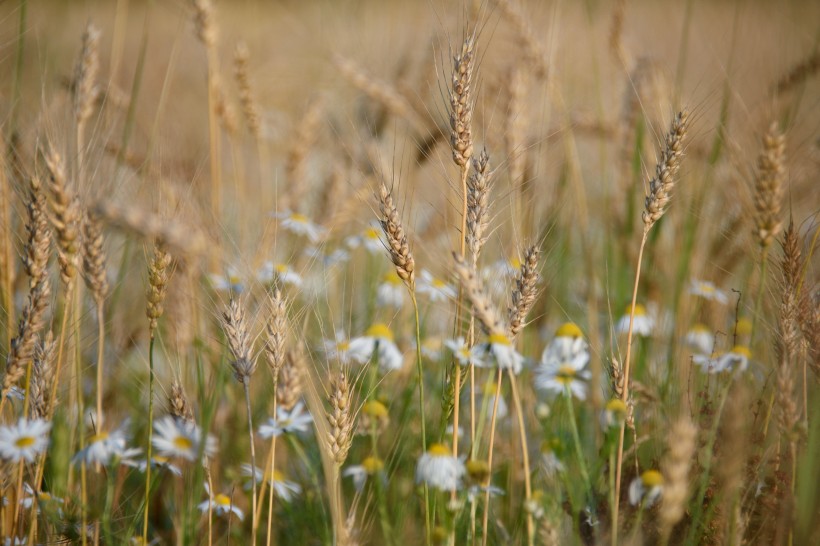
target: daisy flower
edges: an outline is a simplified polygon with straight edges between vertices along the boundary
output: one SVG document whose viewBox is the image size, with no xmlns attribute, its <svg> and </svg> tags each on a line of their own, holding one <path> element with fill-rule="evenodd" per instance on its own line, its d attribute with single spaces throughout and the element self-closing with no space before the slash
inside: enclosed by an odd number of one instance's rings
<svg viewBox="0 0 820 546">
<path fill-rule="evenodd" d="M 360 234 L 353 236 L 347 238 L 345 242 L 349 247 L 354 249 L 363 246 L 368 252 L 376 254 L 383 252 L 384 248 L 384 244 L 380 237 L 381 232 L 379 226 L 371 225 Z"/>
<path fill-rule="evenodd" d="M 351 478 L 355 487 L 356 491 L 362 491 L 367 480 L 371 476 L 378 475 L 384 479 L 383 471 L 384 462 L 377 457 L 369 456 L 364 459 L 360 465 L 353 465 L 348 467 L 343 471 L 342 476 Z"/>
<path fill-rule="evenodd" d="M 452 456 L 452 452 L 446 445 L 437 443 L 430 446 L 426 452 L 420 457 L 417 463 L 415 475 L 417 483 L 424 483 L 439 490 L 448 491 L 460 488 L 462 479 L 466 472 L 465 464 L 459 459 Z"/>
<path fill-rule="evenodd" d="M 662 496 L 664 480 L 660 472 L 653 470 L 647 470 L 633 480 L 630 484 L 628 494 L 630 503 L 635 506 L 643 502 L 643 507 L 647 508 L 651 506 Z"/>
<path fill-rule="evenodd" d="M 154 469 L 165 470 L 178 477 L 182 477 L 182 471 L 180 467 L 171 463 L 169 458 L 160 456 L 152 456 L 151 461 L 151 468 Z M 147 470 L 147 459 L 141 459 L 139 460 L 135 460 L 123 461 L 123 464 L 134 468 L 143 473 Z"/>
<path fill-rule="evenodd" d="M 36 456 L 44 451 L 48 447 L 49 441 L 48 435 L 51 427 L 51 423 L 40 419 L 29 420 L 22 418 L 15 424 L 7 426 L 0 426 L 0 458 L 13 462 L 24 460 L 28 462 L 34 462 Z"/>
<path fill-rule="evenodd" d="M 455 340 L 445 340 L 444 344 L 453 354 L 458 361 L 460 365 L 466 366 L 470 365 L 481 366 L 480 359 L 478 359 L 467 345 L 463 337 L 459 337 Z"/>
<path fill-rule="evenodd" d="M 394 269 L 391 269 L 385 276 L 382 283 L 377 287 L 377 304 L 382 307 L 391 307 L 396 309 L 400 309 L 404 303 L 406 288 L 403 282 Z"/>
<path fill-rule="evenodd" d="M 455 289 L 451 285 L 444 281 L 434 277 L 429 271 L 422 269 L 416 285 L 417 292 L 428 296 L 431 302 L 445 302 L 456 298 L 457 294 Z"/>
<path fill-rule="evenodd" d="M 627 414 L 627 405 L 619 398 L 613 398 L 608 401 L 601 415 L 601 424 L 604 429 L 611 429 L 620 427 L 626 418 Z"/>
<path fill-rule="evenodd" d="M 279 219 L 282 227 L 294 234 L 306 237 L 311 243 L 316 243 L 325 233 L 324 229 L 313 222 L 306 216 L 302 214 L 289 211 L 281 213 L 274 213 L 273 216 Z"/>
<path fill-rule="evenodd" d="M 310 429 L 313 419 L 310 413 L 306 411 L 304 402 L 300 400 L 290 411 L 281 406 L 277 407 L 277 418 L 268 418 L 268 422 L 260 426 L 259 430 L 259 434 L 263 439 L 267 439 L 273 436 L 279 436 L 284 433 L 306 432 Z"/>
<path fill-rule="evenodd" d="M 154 434 L 152 440 L 153 447 L 157 450 L 157 455 L 168 458 L 178 457 L 192 461 L 196 459 L 201 448 L 202 432 L 196 424 L 169 416 L 154 421 Z M 207 457 L 212 456 L 216 451 L 216 441 L 209 433 L 206 438 L 203 453 Z"/>
<path fill-rule="evenodd" d="M 241 293 L 244 289 L 244 285 L 241 277 L 237 269 L 231 266 L 227 268 L 226 274 L 217 274 L 213 273 L 208 275 L 212 287 L 218 291 L 228 291 L 236 293 Z"/>
<path fill-rule="evenodd" d="M 41 506 L 47 509 L 56 506 L 59 510 L 59 506 L 65 503 L 64 499 L 52 496 L 50 493 L 41 491 L 36 494 L 30 484 L 26 483 L 24 485 L 24 495 L 20 498 L 19 502 L 22 507 L 26 509 L 30 509 L 36 499 L 38 506 L 38 513 Z"/>
<path fill-rule="evenodd" d="M 715 338 L 708 327 L 700 323 L 696 323 L 691 328 L 685 337 L 685 341 L 690 348 L 701 354 L 709 355 L 713 351 Z"/>
<path fill-rule="evenodd" d="M 497 367 L 503 369 L 511 369 L 515 375 L 520 373 L 523 367 L 524 357 L 516 352 L 507 336 L 503 334 L 491 334 L 485 343 L 479 344 L 474 346 L 471 351 L 472 357 L 476 362 L 479 367 Z"/>
<path fill-rule="evenodd" d="M 199 504 L 197 509 L 206 514 L 211 508 L 216 515 L 227 515 L 234 514 L 240 521 L 244 519 L 244 514 L 242 510 L 235 506 L 234 506 L 232 498 L 224 494 L 211 495 L 210 489 L 206 484 L 206 491 L 209 496 L 209 499 Z"/>
<path fill-rule="evenodd" d="M 552 394 L 559 395 L 565 393 L 568 388 L 574 396 L 581 400 L 585 400 L 587 387 L 585 381 L 590 378 L 590 372 L 585 369 L 589 359 L 588 346 L 579 327 L 573 323 L 565 323 L 557 329 L 554 339 L 542 354 L 540 365 L 536 369 L 535 387 Z"/>
<path fill-rule="evenodd" d="M 254 479 L 258 483 L 262 483 L 263 480 L 267 480 L 272 486 L 277 496 L 286 502 L 291 502 L 295 497 L 301 493 L 302 489 L 298 483 L 287 480 L 280 471 L 274 470 L 271 481 L 271 474 L 269 470 L 263 472 L 259 467 L 253 467 L 249 464 L 243 463 L 240 468 L 243 476 Z M 250 489 L 250 483 L 246 488 Z"/>
<path fill-rule="evenodd" d="M 563 445 L 559 437 L 555 437 L 544 441 L 541 446 L 541 467 L 546 477 L 552 480 L 557 474 L 565 472 L 565 467 L 556 452 L 562 450 Z"/>
<path fill-rule="evenodd" d="M 374 399 L 367 402 L 362 406 L 359 417 L 357 427 L 357 433 L 361 435 L 367 435 L 374 432 L 374 426 L 376 433 L 381 433 L 386 429 L 390 421 L 388 409 L 381 401 Z"/>
<path fill-rule="evenodd" d="M 719 289 L 711 282 L 692 279 L 689 289 L 689 293 L 693 295 L 698 296 L 710 301 L 714 301 L 723 304 L 728 303 L 728 295 L 723 291 Z"/>
<path fill-rule="evenodd" d="M 110 432 L 102 431 L 90 437 L 85 448 L 81 450 L 74 456 L 73 461 L 75 464 L 82 461 L 88 465 L 93 464 L 107 465 L 115 460 L 128 459 L 132 458 L 142 451 L 141 450 L 127 449 L 127 433 L 128 421 L 126 420 L 115 430 Z"/>
<path fill-rule="evenodd" d="M 647 312 L 645 307 L 640 304 L 636 304 L 634 310 L 633 333 L 645 337 L 650 336 L 655 325 L 655 321 Z M 627 306 L 625 313 L 618 321 L 616 327 L 616 331 L 620 334 L 627 334 L 629 330 L 630 314 L 632 310 L 632 306 Z"/>
<path fill-rule="evenodd" d="M 491 379 L 484 384 L 483 388 L 477 389 L 481 397 L 480 405 L 482 406 L 486 403 L 488 411 L 490 415 L 495 404 L 495 398 L 496 384 L 495 380 Z M 497 419 L 504 419 L 508 414 L 508 408 L 503 395 L 498 398 Z"/>
<path fill-rule="evenodd" d="M 337 360 L 342 364 L 347 364 L 349 360 L 349 355 L 350 343 L 344 331 L 345 330 L 337 330 L 335 334 L 335 340 L 324 339 L 323 343 L 325 353 L 328 360 Z"/>
<path fill-rule="evenodd" d="M 748 366 L 751 353 L 748 347 L 741 345 L 736 345 L 731 351 L 719 354 L 713 354 L 708 357 L 705 355 L 695 355 L 691 358 L 695 364 L 699 365 L 704 373 L 720 373 L 726 371 L 732 372 L 737 369 L 744 372 Z"/>
<path fill-rule="evenodd" d="M 753 325 L 751 320 L 746 317 L 741 317 L 737 322 L 734 328 L 735 333 L 739 337 L 745 338 L 751 335 Z"/>
<path fill-rule="evenodd" d="M 350 357 L 353 361 L 363 364 L 369 362 L 375 353 L 378 364 L 383 372 L 400 369 L 403 364 L 403 356 L 394 342 L 393 334 L 389 327 L 382 323 L 376 323 L 367 330 L 364 336 L 357 337 L 351 340 L 348 348 Z"/>
<path fill-rule="evenodd" d="M 291 285 L 298 288 L 302 286 L 303 280 L 301 276 L 285 264 L 277 264 L 269 261 L 264 263 L 257 275 L 258 280 L 265 284 L 270 284 L 277 280 L 286 285 Z"/>
</svg>

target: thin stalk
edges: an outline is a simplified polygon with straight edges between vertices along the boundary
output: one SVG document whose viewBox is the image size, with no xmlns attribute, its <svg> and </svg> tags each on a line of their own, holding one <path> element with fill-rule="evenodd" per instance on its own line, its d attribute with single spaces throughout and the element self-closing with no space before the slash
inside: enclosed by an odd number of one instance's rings
<svg viewBox="0 0 820 546">
<path fill-rule="evenodd" d="M 488 467 L 490 474 L 490 481 L 492 474 L 492 467 L 493 449 L 495 437 L 495 429 L 498 407 L 501 393 L 502 369 L 499 368 L 497 374 L 497 380 L 492 414 L 491 419 L 491 423 L 488 454 Z M 487 542 L 487 537 L 489 513 L 490 492 L 488 487 L 485 496 L 485 501 L 483 515 L 482 529 L 483 533 L 482 538 L 482 546 L 486 546 Z"/>
<path fill-rule="evenodd" d="M 114 468 L 113 465 L 110 471 L 106 472 L 107 480 L 105 506 L 102 516 L 103 535 L 104 535 L 106 544 L 112 544 L 115 542 L 113 536 L 111 521 L 111 517 L 113 508 L 114 490 Z M 144 543 L 148 543 L 147 539 L 143 535 Z M 150 466 L 150 462 L 148 462 L 146 466 Z"/>
<path fill-rule="evenodd" d="M 146 471 L 145 492 L 143 522 L 143 539 L 147 544 L 148 540 L 148 528 L 149 514 L 150 492 L 151 469 L 152 445 L 153 423 L 153 410 L 154 368 L 154 351 L 155 337 L 152 332 L 149 343 L 149 394 L 148 417 L 148 436 L 146 452 Z"/>
<path fill-rule="evenodd" d="M 266 545 L 270 546 L 271 543 L 273 512 L 274 489 L 271 485 L 269 493 L 269 502 L 268 513 L 267 528 Z M 270 468 L 271 480 L 273 478 L 275 467 L 276 436 L 274 434 L 271 439 L 270 460 Z M 274 395 L 273 408 L 274 419 L 276 415 L 276 398 Z M 274 393 L 276 389 L 276 382 L 274 382 Z"/>
<path fill-rule="evenodd" d="M 246 403 L 246 407 L 248 415 L 248 424 L 250 444 L 250 450 L 252 474 L 256 473 L 254 437 L 252 421 L 252 415 L 250 399 L 249 377 L 246 377 L 243 382 Z M 251 541 L 254 546 L 256 543 L 257 519 L 257 487 L 255 475 L 252 480 L 252 532 Z M 263 472 L 263 480 L 264 478 L 264 470 Z M 270 478 L 273 479 L 273 474 Z"/>
<path fill-rule="evenodd" d="M 755 334 L 756 334 L 758 319 L 761 311 L 763 296 L 765 289 L 768 270 L 768 247 L 762 249 L 761 260 L 761 271 L 759 285 L 755 303 L 755 309 L 752 321 L 752 328 L 750 336 L 749 346 L 750 350 L 753 347 Z"/>
<path fill-rule="evenodd" d="M 422 362 L 420 332 L 420 323 L 417 299 L 414 290 L 409 290 L 414 309 L 415 330 L 416 338 L 416 354 L 418 381 L 420 402 L 420 419 L 422 446 L 422 453 L 426 452 L 426 433 L 425 414 L 423 369 Z M 429 502 L 429 488 L 425 482 L 424 487 L 425 521 L 426 538 L 428 546 L 432 540 L 431 529 L 431 524 Z"/>
<path fill-rule="evenodd" d="M 460 405 L 461 365 L 457 362 L 455 367 L 454 388 L 453 425 L 452 450 L 454 459 L 458 457 L 458 436 Z M 467 183 L 468 173 L 468 164 L 465 164 L 461 169 L 462 211 L 461 233 L 460 244 L 460 257 L 464 259 L 466 251 L 466 229 L 467 225 L 468 193 Z M 457 333 L 460 333 L 461 325 L 461 313 L 463 294 L 463 289 L 460 285 L 458 293 L 458 299 L 456 309 L 455 325 Z M 455 501 L 456 497 L 456 489 L 451 490 L 451 501 Z"/>
<path fill-rule="evenodd" d="M 591 491 L 591 487 L 589 475 L 586 466 L 585 458 L 578 428 L 572 400 L 572 394 L 568 385 L 565 389 L 565 396 L 570 419 L 571 430 L 578 459 L 581 475 L 584 482 L 585 491 L 584 498 L 585 503 Z"/>
<path fill-rule="evenodd" d="M 635 309 L 637 294 L 641 273 L 641 267 L 644 250 L 647 240 L 648 228 L 644 228 L 641 240 L 637 262 L 635 279 L 632 296 L 625 363 L 624 364 L 624 385 L 622 395 L 622 402 L 627 403 L 629 391 L 630 362 L 633 333 Z M 617 538 L 618 528 L 616 524 L 618 518 L 621 483 L 621 476 L 623 460 L 623 450 L 625 430 L 625 422 L 620 425 L 616 467 L 615 499 L 614 510 L 614 518 L 612 527 L 613 539 L 613 544 L 617 544 Z"/>
<path fill-rule="evenodd" d="M 525 501 L 529 500 L 532 494 L 531 483 L 529 458 L 527 438 L 527 433 L 525 427 L 522 405 L 517 386 L 517 381 L 512 369 L 509 369 L 509 374 L 511 385 L 512 396 L 516 411 L 522 451 L 522 456 L 524 468 L 525 490 Z M 528 511 L 527 514 L 527 527 L 528 545 L 533 546 L 534 542 L 534 523 L 532 514 Z"/>
<path fill-rule="evenodd" d="M 97 365 L 97 387 L 96 413 L 98 425 L 98 429 L 101 430 L 103 425 L 103 411 L 102 407 L 103 395 L 103 379 L 104 357 L 104 342 L 105 330 L 104 326 L 103 299 L 98 299 L 96 303 L 97 310 L 98 330 Z"/>
</svg>

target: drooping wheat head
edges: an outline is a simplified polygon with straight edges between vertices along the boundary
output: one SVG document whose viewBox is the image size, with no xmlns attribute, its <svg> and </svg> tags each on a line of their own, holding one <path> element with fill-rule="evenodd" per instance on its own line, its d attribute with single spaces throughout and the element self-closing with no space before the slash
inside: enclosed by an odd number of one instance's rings
<svg viewBox="0 0 820 546">
<path fill-rule="evenodd" d="M 524 326 L 527 317 L 535 301 L 537 295 L 538 267 L 538 260 L 540 251 L 537 245 L 532 245 L 525 250 L 524 257 L 515 281 L 515 285 L 511 299 L 511 304 L 508 309 L 509 334 L 511 339 L 515 338 Z"/>
<path fill-rule="evenodd" d="M 645 200 L 645 209 L 642 215 L 645 231 L 649 230 L 664 214 L 671 198 L 671 193 L 675 184 L 675 176 L 680 167 L 680 161 L 683 154 L 683 141 L 686 135 L 689 116 L 688 111 L 684 110 L 677 114 L 666 137 L 665 146 L 656 167 L 655 177 L 649 183 L 649 192 Z"/>
<path fill-rule="evenodd" d="M 257 367 L 256 359 L 251 354 L 250 334 L 241 302 L 238 298 L 232 298 L 229 303 L 228 309 L 222 313 L 222 325 L 228 341 L 228 346 L 233 358 L 230 363 L 237 381 L 243 385 L 249 382 Z"/>
<path fill-rule="evenodd" d="M 387 248 L 398 275 L 405 283 L 411 291 L 415 289 L 415 262 L 409 247 L 408 240 L 399 215 L 391 194 L 383 182 L 380 182 L 378 197 L 380 215 L 380 224 L 386 238 Z"/>
</svg>

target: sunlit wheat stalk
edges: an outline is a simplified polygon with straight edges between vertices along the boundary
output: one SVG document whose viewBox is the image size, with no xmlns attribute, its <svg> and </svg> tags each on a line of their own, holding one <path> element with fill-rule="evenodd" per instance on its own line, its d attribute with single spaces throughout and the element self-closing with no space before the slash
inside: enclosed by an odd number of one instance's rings
<svg viewBox="0 0 820 546">
<path fill-rule="evenodd" d="M 666 137 L 665 147 L 657 164 L 654 177 L 649 183 L 649 192 L 645 200 L 645 209 L 642 214 L 644 226 L 637 261 L 635 279 L 632 295 L 626 353 L 623 368 L 623 392 L 620 399 L 626 404 L 629 398 L 631 354 L 635 309 L 641 272 L 641 267 L 644 250 L 650 230 L 666 211 L 675 183 L 675 176 L 680 167 L 680 161 L 683 154 L 683 140 L 686 134 L 689 114 L 684 109 L 676 116 Z M 618 519 L 625 424 L 621 424 L 618 443 L 615 485 L 616 489 L 612 528 L 612 543 L 617 544 Z"/>
</svg>

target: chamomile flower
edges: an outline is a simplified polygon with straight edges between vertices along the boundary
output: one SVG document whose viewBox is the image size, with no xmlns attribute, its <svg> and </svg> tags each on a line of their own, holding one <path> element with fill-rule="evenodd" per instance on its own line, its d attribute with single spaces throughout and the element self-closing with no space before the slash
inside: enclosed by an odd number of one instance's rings
<svg viewBox="0 0 820 546">
<path fill-rule="evenodd" d="M 218 291 L 229 291 L 235 293 L 241 293 L 244 289 L 244 284 L 241 276 L 235 267 L 229 266 L 224 274 L 217 274 L 213 273 L 208 275 L 212 287 Z"/>
<path fill-rule="evenodd" d="M 234 505 L 232 498 L 227 495 L 223 494 L 212 495 L 206 482 L 206 491 L 210 498 L 204 501 L 198 505 L 198 509 L 205 514 L 211 509 L 217 515 L 221 516 L 226 515 L 230 516 L 232 514 L 236 516 L 240 521 L 244 519 L 244 515 L 243 511 Z"/>
<path fill-rule="evenodd" d="M 15 424 L 7 426 L 0 426 L 0 458 L 13 462 L 24 460 L 28 462 L 34 462 L 36 456 L 44 451 L 48 446 L 51 423 L 40 419 L 29 420 L 22 418 Z"/>
<path fill-rule="evenodd" d="M 437 443 L 431 445 L 428 449 L 419 459 L 417 463 L 415 475 L 417 483 L 425 483 L 429 486 L 445 491 L 459 489 L 466 470 L 464 463 L 459 459 L 452 456 L 452 452 L 446 445 Z"/>
<path fill-rule="evenodd" d="M 377 304 L 382 307 L 391 307 L 399 310 L 403 306 L 405 298 L 406 288 L 403 282 L 394 269 L 391 269 L 385 276 L 377 289 Z"/>
<path fill-rule="evenodd" d="M 342 477 L 349 477 L 352 479 L 354 486 L 357 491 L 362 491 L 366 482 L 369 477 L 377 475 L 382 479 L 386 479 L 383 472 L 384 466 L 384 462 L 377 457 L 369 456 L 364 459 L 360 465 L 352 465 L 346 468 L 342 473 Z"/>
<path fill-rule="evenodd" d="M 290 411 L 281 406 L 277 407 L 277 414 L 276 418 L 269 418 L 267 422 L 259 427 L 259 434 L 263 439 L 267 439 L 273 436 L 279 436 L 284 433 L 307 432 L 312 424 L 313 419 L 310 413 L 306 410 L 304 402 L 300 400 Z"/>
<path fill-rule="evenodd" d="M 371 225 L 358 235 L 348 237 L 345 241 L 349 247 L 354 249 L 362 246 L 369 252 L 373 254 L 378 254 L 384 251 L 384 244 L 380 238 L 381 232 L 380 228 L 376 225 Z"/>
<path fill-rule="evenodd" d="M 740 345 L 736 345 L 731 351 L 710 356 L 702 355 L 695 355 L 691 358 L 695 364 L 699 365 L 704 373 L 711 373 L 732 372 L 736 370 L 745 371 L 748 366 L 751 353 L 747 346 Z"/>
<path fill-rule="evenodd" d="M 495 380 L 491 379 L 483 384 L 483 386 L 476 389 L 479 393 L 481 398 L 478 404 L 482 407 L 486 404 L 488 415 L 491 415 L 494 407 L 496 398 L 495 393 L 497 385 Z M 508 407 L 502 394 L 498 399 L 498 406 L 496 412 L 496 418 L 500 420 L 505 418 L 508 414 Z"/>
<path fill-rule="evenodd" d="M 480 360 L 473 353 L 470 347 L 466 343 L 464 337 L 459 337 L 455 340 L 445 340 L 444 344 L 453 354 L 458 361 L 460 365 L 465 366 L 473 365 L 476 366 L 481 366 Z"/>
<path fill-rule="evenodd" d="M 422 341 L 421 350 L 422 355 L 429 360 L 434 361 L 440 360 L 442 356 L 442 349 L 443 343 L 441 337 L 428 337 Z"/>
<path fill-rule="evenodd" d="M 324 229 L 313 222 L 305 215 L 299 213 L 288 211 L 280 213 L 274 213 L 273 216 L 279 219 L 282 227 L 294 234 L 306 237 L 311 243 L 316 243 L 325 233 Z"/>
<path fill-rule="evenodd" d="M 742 339 L 748 338 L 751 334 L 753 326 L 752 322 L 748 317 L 742 317 L 738 319 L 736 324 L 734 328 L 736 335 Z"/>
<path fill-rule="evenodd" d="M 142 451 L 139 450 L 135 451 L 127 447 L 127 431 L 128 421 L 126 420 L 120 427 L 115 430 L 110 432 L 102 431 L 90 437 L 85 448 L 79 451 L 73 458 L 74 463 L 84 462 L 87 464 L 94 464 L 107 465 L 114 460 L 128 459 L 132 458 Z"/>
<path fill-rule="evenodd" d="M 589 358 L 588 346 L 579 327 L 573 323 L 565 323 L 557 329 L 555 337 L 542 354 L 541 362 L 536 369 L 535 387 L 557 396 L 564 393 L 569 389 L 574 396 L 581 400 L 585 400 L 587 387 L 585 381 L 590 378 L 590 373 L 586 368 Z"/>
<path fill-rule="evenodd" d="M 713 351 L 715 339 L 714 336 L 708 327 L 700 323 L 695 323 L 687 333 L 685 337 L 685 341 L 690 348 L 700 354 L 708 355 Z"/>
<path fill-rule="evenodd" d="M 435 277 L 428 271 L 424 269 L 422 269 L 416 285 L 417 292 L 428 296 L 431 302 L 444 302 L 456 298 L 457 292 L 451 285 L 444 281 Z"/>
<path fill-rule="evenodd" d="M 151 469 L 165 470 L 178 477 L 182 477 L 182 471 L 180 467 L 170 462 L 169 458 L 161 456 L 152 456 L 151 461 Z M 147 470 L 147 459 L 141 459 L 139 460 L 131 460 L 123 461 L 123 464 L 134 468 L 143 473 Z"/>
<path fill-rule="evenodd" d="M 202 432 L 196 424 L 169 416 L 166 416 L 154 421 L 154 434 L 152 438 L 153 447 L 157 450 L 157 455 L 171 459 L 177 457 L 192 461 L 196 460 L 203 441 Z M 205 440 L 203 455 L 209 457 L 216 452 L 216 441 L 209 433 Z"/>
<path fill-rule="evenodd" d="M 565 466 L 560 459 L 559 454 L 563 448 L 563 444 L 558 436 L 552 438 L 541 443 L 541 468 L 547 478 L 552 480 L 556 475 L 565 472 Z"/>
<path fill-rule="evenodd" d="M 372 399 L 364 404 L 360 411 L 357 427 L 357 434 L 366 435 L 383 432 L 388 426 L 390 421 L 389 412 L 386 406 L 380 400 Z"/>
<path fill-rule="evenodd" d="M 643 337 L 647 337 L 651 335 L 655 325 L 655 321 L 647 312 L 646 308 L 640 304 L 636 304 L 634 308 L 633 333 Z M 632 310 L 632 306 L 627 306 L 625 313 L 618 321 L 616 327 L 616 331 L 620 334 L 627 334 L 629 330 L 630 320 L 630 314 Z"/>
<path fill-rule="evenodd" d="M 333 340 L 325 339 L 323 343 L 325 354 L 328 360 L 337 360 L 342 364 L 347 364 L 349 360 L 349 353 L 350 343 L 344 331 L 340 329 L 335 332 L 335 337 Z"/>
<path fill-rule="evenodd" d="M 42 491 L 35 494 L 34 490 L 30 484 L 26 483 L 24 485 L 24 495 L 20 498 L 19 502 L 22 507 L 26 509 L 31 509 L 36 499 L 39 513 L 40 507 L 47 510 L 55 508 L 59 511 L 61 506 L 65 503 L 64 499 L 52 496 L 50 493 Z"/>
<path fill-rule="evenodd" d="M 302 286 L 303 282 L 302 276 L 292 270 L 288 265 L 279 263 L 275 264 L 269 261 L 264 263 L 257 275 L 258 280 L 266 285 L 277 281 L 283 284 L 293 286 L 297 288 Z"/>
<path fill-rule="evenodd" d="M 503 334 L 491 334 L 485 342 L 474 346 L 471 351 L 472 357 L 476 361 L 476 365 L 480 367 L 497 367 L 503 369 L 511 369 L 514 374 L 519 374 L 523 368 L 524 358 L 514 348 L 508 337 Z"/>
<path fill-rule="evenodd" d="M 269 469 L 263 472 L 259 467 L 253 467 L 249 464 L 243 463 L 240 468 L 242 475 L 248 478 L 252 478 L 258 483 L 262 483 L 263 480 L 271 484 L 277 496 L 285 502 L 290 502 L 302 492 L 302 487 L 297 483 L 286 479 L 284 475 L 278 470 L 274 470 L 273 474 L 270 473 Z M 245 488 L 250 490 L 250 482 Z"/>
<path fill-rule="evenodd" d="M 353 338 L 349 343 L 348 354 L 352 360 L 361 364 L 369 362 L 374 355 L 382 372 L 386 373 L 392 370 L 397 370 L 402 367 L 404 359 L 402 354 L 393 341 L 393 334 L 389 327 L 382 323 L 376 323 L 367 330 L 364 336 Z"/>
<path fill-rule="evenodd" d="M 653 505 L 662 496 L 664 481 L 662 474 L 655 470 L 647 470 L 633 480 L 630 484 L 628 493 L 630 504 L 635 505 L 642 503 L 643 507 L 647 508 Z"/>
<path fill-rule="evenodd" d="M 711 282 L 692 279 L 689 289 L 690 294 L 701 297 L 707 300 L 716 302 L 722 304 L 728 303 L 728 295 L 724 291 L 719 289 Z"/>
<path fill-rule="evenodd" d="M 627 416 L 628 409 L 625 403 L 619 398 L 611 398 L 606 404 L 601 416 L 601 424 L 604 429 L 612 429 L 619 428 L 624 422 Z"/>
</svg>

